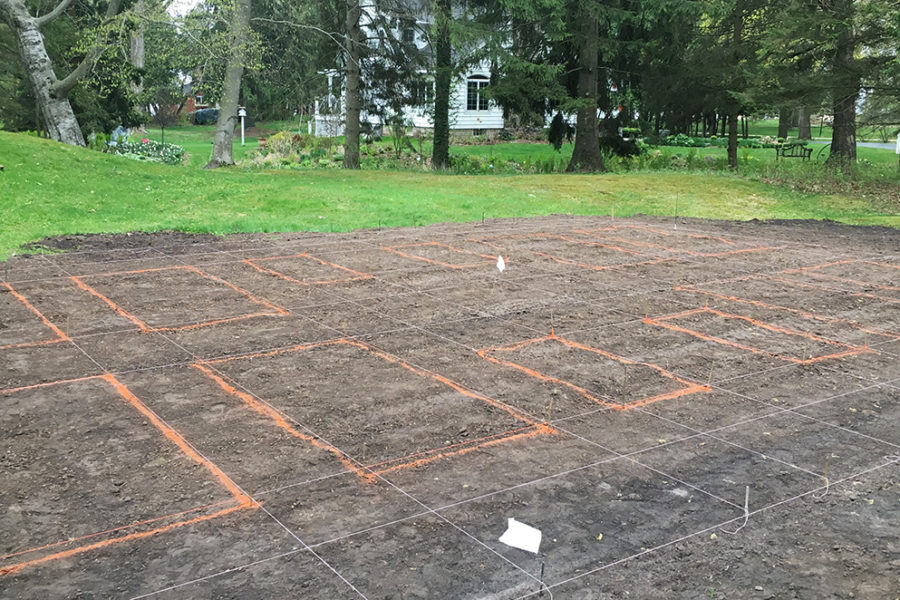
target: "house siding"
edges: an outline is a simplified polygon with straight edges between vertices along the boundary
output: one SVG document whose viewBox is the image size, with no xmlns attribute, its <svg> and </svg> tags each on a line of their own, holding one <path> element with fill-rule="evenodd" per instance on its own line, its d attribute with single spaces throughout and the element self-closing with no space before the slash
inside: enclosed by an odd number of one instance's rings
<svg viewBox="0 0 900 600">
<path fill-rule="evenodd" d="M 490 79 L 490 64 L 485 61 L 469 70 L 465 76 L 456 78 L 451 85 L 449 112 L 449 127 L 455 138 L 459 139 L 482 132 L 493 138 L 504 126 L 503 111 L 495 102 L 489 101 L 487 110 L 467 110 L 468 79 L 475 76 L 483 80 Z M 320 105 L 317 100 L 314 115 L 316 123 L 315 132 L 317 136 L 332 136 L 342 134 L 344 129 L 344 105 L 339 101 L 335 102 L 329 101 L 328 106 L 335 105 L 340 113 L 337 117 L 319 114 Z M 427 107 L 404 106 L 402 110 L 403 121 L 414 128 L 423 129 L 432 129 L 434 125 L 431 113 L 434 105 Z M 377 129 L 383 127 L 382 120 L 376 115 L 366 114 L 364 110 L 360 122 L 367 123 Z M 427 42 L 416 34 L 415 44 L 422 46 Z M 367 9 L 374 12 L 374 5 Z M 329 81 L 332 76 L 329 72 Z"/>
<path fill-rule="evenodd" d="M 503 110 L 495 103 L 490 100 L 487 110 L 467 110 L 467 90 L 468 78 L 473 75 L 487 77 L 490 72 L 486 69 L 474 69 L 466 77 L 457 79 L 451 87 L 450 110 L 450 131 L 469 132 L 476 130 L 498 130 L 504 128 Z M 433 127 L 433 120 L 427 111 L 421 107 L 404 107 L 404 120 L 411 123 L 413 127 L 429 129 Z"/>
<path fill-rule="evenodd" d="M 488 110 L 467 110 L 467 86 L 468 78 L 474 75 L 489 77 L 490 73 L 486 65 L 480 68 L 471 70 L 465 78 L 461 78 L 456 82 L 451 90 L 450 125 L 451 130 L 501 129 L 504 127 L 503 110 L 491 100 L 488 105 Z"/>
</svg>

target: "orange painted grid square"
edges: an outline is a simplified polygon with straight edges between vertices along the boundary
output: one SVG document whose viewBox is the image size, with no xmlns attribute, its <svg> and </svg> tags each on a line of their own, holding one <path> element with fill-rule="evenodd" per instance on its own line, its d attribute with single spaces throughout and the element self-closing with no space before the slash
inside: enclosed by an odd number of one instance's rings
<svg viewBox="0 0 900 600">
<path fill-rule="evenodd" d="M 208 274 L 193 266 L 185 265 L 130 271 L 112 272 L 80 277 L 76 276 L 70 277 L 81 289 L 100 299 L 121 316 L 132 322 L 142 331 L 180 331 L 215 325 L 223 323 L 259 317 L 282 316 L 289 314 L 287 310 L 261 298 L 218 277 Z M 183 271 L 195 274 L 203 279 L 227 287 L 248 299 L 252 303 L 269 309 L 251 313 L 177 326 L 151 326 L 137 316 L 126 310 L 113 300 L 85 282 L 86 278 L 109 277 L 163 272 L 165 271 Z"/>
<path fill-rule="evenodd" d="M 827 360 L 867 353 L 876 352 L 869 349 L 831 340 L 809 333 L 790 329 L 757 320 L 750 317 L 725 312 L 715 309 L 704 307 L 658 317 L 646 317 L 643 322 L 648 324 L 687 334 L 700 339 L 797 364 L 810 364 Z M 670 321 L 690 317 L 699 314 L 707 314 L 748 323 L 761 330 L 769 333 L 770 337 L 779 335 L 796 337 L 808 340 L 836 349 L 835 352 L 808 358 L 799 358 L 776 352 L 771 352 L 749 345 L 706 334 L 696 330 L 674 324 Z"/>
<path fill-rule="evenodd" d="M 668 246 L 663 240 L 659 243 L 629 239 L 615 236 L 617 232 L 623 233 L 629 231 L 641 231 L 664 237 L 671 237 L 677 234 L 672 231 L 649 227 L 632 225 L 612 226 L 602 228 L 586 230 L 575 230 L 576 233 L 594 237 L 621 245 L 631 246 L 637 248 L 645 248 L 649 251 L 660 251 L 698 257 L 714 258 L 746 253 L 765 251 L 774 249 L 773 247 L 763 246 L 738 247 L 737 243 L 722 237 L 687 232 L 680 234 L 693 239 L 709 240 L 730 247 L 726 250 L 707 252 Z"/>
<path fill-rule="evenodd" d="M 883 330 L 867 326 L 852 320 L 818 314 L 808 310 L 785 306 L 739 296 L 733 294 L 723 293 L 708 289 L 703 289 L 709 285 L 697 284 L 699 285 L 679 285 L 672 288 L 676 291 L 691 293 L 710 297 L 725 301 L 745 304 L 769 310 L 788 312 L 809 319 L 825 323 L 844 324 L 850 327 L 866 333 L 897 339 L 900 339 L 900 333 L 887 330 Z M 754 275 L 725 280 L 729 283 L 744 282 L 770 278 Z"/>
<path fill-rule="evenodd" d="M 373 275 L 357 271 L 341 265 L 326 261 L 305 252 L 291 255 L 250 259 L 246 259 L 242 261 L 262 273 L 273 275 L 288 282 L 304 286 L 323 285 L 372 279 Z M 312 280 L 298 279 L 278 270 L 264 267 L 259 264 L 270 261 L 283 260 L 292 260 L 295 259 L 306 259 L 327 267 L 349 274 L 349 277 L 337 277 L 320 280 Z"/>
<path fill-rule="evenodd" d="M 654 364 L 635 361 L 593 347 L 552 334 L 506 345 L 479 349 L 478 353 L 481 357 L 493 363 L 513 368 L 535 378 L 567 387 L 573 390 L 594 403 L 616 410 L 626 410 L 648 405 L 657 402 L 700 392 L 707 392 L 711 388 L 681 378 Z M 533 345 L 547 342 L 559 344 L 571 349 L 592 353 L 597 356 L 626 366 L 641 367 L 648 369 L 661 377 L 677 384 L 677 389 L 647 396 L 632 401 L 619 401 L 609 396 L 596 393 L 574 383 L 531 368 L 520 363 L 496 356 L 499 354 L 516 352 Z"/>
<path fill-rule="evenodd" d="M 802 273 L 818 279 L 847 283 L 869 290 L 878 289 L 893 293 L 900 292 L 900 265 L 864 260 L 847 259 L 806 267 L 784 270 L 784 274 L 793 274 Z M 826 271 L 838 267 L 854 264 L 869 267 L 876 267 L 884 270 L 885 275 L 884 279 L 890 283 L 877 283 L 873 281 L 867 281 L 849 277 L 831 274 Z M 894 300 L 900 300 L 898 295 Z"/>
<path fill-rule="evenodd" d="M 569 244 L 603 248 L 614 252 L 626 254 L 645 259 L 634 262 L 623 263 L 599 264 L 587 263 L 574 259 L 566 258 L 546 252 L 524 248 L 518 249 L 553 261 L 562 264 L 587 269 L 601 271 L 650 264 L 657 264 L 671 259 L 649 256 L 638 250 L 624 248 L 619 245 L 604 243 L 600 241 L 581 239 L 565 235 L 537 232 L 535 233 L 502 235 L 476 239 L 472 240 L 492 247 L 501 252 L 511 252 L 515 248 L 509 248 L 495 242 L 503 240 L 521 241 L 538 240 L 559 240 Z"/>
<path fill-rule="evenodd" d="M 241 510 L 258 508 L 256 502 L 231 481 L 218 467 L 195 451 L 178 432 L 163 421 L 113 375 L 105 374 L 74 379 L 57 381 L 1 390 L 0 397 L 7 397 L 20 392 L 88 381 L 98 381 L 108 385 L 119 398 L 143 417 L 170 443 L 191 461 L 206 470 L 211 477 L 219 483 L 231 499 L 170 514 L 162 515 L 121 526 L 45 544 L 40 546 L 14 551 L 0 556 L 0 577 L 17 573 L 25 569 L 55 560 L 68 558 L 82 553 L 107 547 L 116 544 L 144 539 L 154 535 L 209 520 Z"/>
<path fill-rule="evenodd" d="M 478 253 L 436 241 L 422 242 L 402 245 L 388 246 L 382 246 L 381 250 L 393 253 L 407 258 L 454 269 L 460 269 L 491 265 L 497 260 L 497 257 Z M 459 263 L 447 262 L 434 259 L 411 252 L 403 251 L 412 248 L 437 248 L 442 249 L 448 253 L 455 253 L 467 256 L 472 256 L 483 259 L 472 263 Z"/>
<path fill-rule="evenodd" d="M 321 450 L 331 453 L 339 463 L 365 481 L 374 482 L 378 476 L 402 469 L 420 467 L 440 459 L 466 454 L 476 450 L 516 440 L 555 433 L 554 429 L 546 424 L 535 421 L 508 406 L 435 373 L 416 367 L 397 357 L 361 341 L 343 338 L 335 340 L 295 346 L 271 351 L 197 362 L 191 366 L 204 373 L 224 391 L 238 398 L 250 409 L 271 419 L 274 425 L 284 430 L 293 437 L 300 439 Z M 383 361 L 398 366 L 419 377 L 433 380 L 468 398 L 480 401 L 507 414 L 523 424 L 519 427 L 461 443 L 440 447 L 372 464 L 362 464 L 335 447 L 306 431 L 297 423 L 267 402 L 242 389 L 234 379 L 216 369 L 216 365 L 237 361 L 258 359 L 311 350 L 330 346 L 348 346 L 357 348 Z"/>
<path fill-rule="evenodd" d="M 52 344 L 68 341 L 68 336 L 50 321 L 21 294 L 17 291 L 8 283 L 1 284 L 6 288 L 11 297 L 20 303 L 38 318 L 56 337 L 46 339 L 16 343 L 0 344 L 0 350 L 5 349 L 38 346 Z"/>
</svg>

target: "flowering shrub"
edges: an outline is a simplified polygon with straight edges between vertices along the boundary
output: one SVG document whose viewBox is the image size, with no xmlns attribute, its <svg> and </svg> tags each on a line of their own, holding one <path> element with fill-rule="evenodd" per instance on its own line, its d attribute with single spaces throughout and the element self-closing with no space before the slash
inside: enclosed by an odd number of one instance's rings
<svg viewBox="0 0 900 600">
<path fill-rule="evenodd" d="M 709 147 L 727 147 L 728 141 L 727 137 L 720 137 L 712 136 L 708 138 L 700 137 L 694 137 L 681 133 L 673 136 L 668 136 L 654 141 L 656 145 L 665 146 L 674 146 L 694 148 Z M 775 148 L 779 142 L 775 139 L 768 136 L 761 136 L 763 137 L 738 138 L 738 147 L 759 148 Z"/>
<path fill-rule="evenodd" d="M 172 144 L 167 144 L 143 138 L 140 142 L 131 142 L 121 139 L 114 142 L 109 142 L 106 146 L 107 152 L 122 155 L 137 160 L 157 162 L 173 165 L 179 164 L 183 161 L 185 153 L 182 147 Z"/>
<path fill-rule="evenodd" d="M 682 133 L 680 133 L 674 136 L 668 136 L 663 139 L 661 145 L 687 147 L 705 147 L 711 145 L 711 140 L 707 138 L 697 137 L 692 137 Z"/>
</svg>

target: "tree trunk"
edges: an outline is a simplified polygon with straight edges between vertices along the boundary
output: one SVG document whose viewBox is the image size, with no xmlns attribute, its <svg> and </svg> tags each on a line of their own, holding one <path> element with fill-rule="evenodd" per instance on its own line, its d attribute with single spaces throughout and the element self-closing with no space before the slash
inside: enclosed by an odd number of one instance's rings
<svg viewBox="0 0 900 600">
<path fill-rule="evenodd" d="M 737 153 L 738 145 L 738 119 L 740 112 L 740 105 L 735 98 L 730 98 L 728 102 L 729 106 L 727 153 L 729 168 L 733 170 L 737 168 L 738 164 L 738 157 Z M 741 0 L 737 0 L 734 12 L 733 35 L 732 39 L 735 65 L 735 69 L 740 66 L 742 55 L 743 11 L 743 4 Z"/>
<path fill-rule="evenodd" d="M 132 34 L 130 38 L 129 58 L 132 65 L 139 70 L 143 70 L 145 63 L 145 26 L 143 21 L 139 21 L 137 28 Z M 143 81 L 131 81 L 130 87 L 133 94 L 138 95 L 142 93 L 143 89 Z M 138 15 L 142 15 L 145 10 L 145 5 L 144 0 L 138 0 L 134 6 L 134 10 Z"/>
<path fill-rule="evenodd" d="M 831 6 L 835 20 L 839 22 L 834 55 L 832 61 L 833 71 L 836 76 L 836 80 L 832 99 L 834 118 L 830 153 L 827 163 L 840 168 L 845 173 L 849 172 L 856 159 L 856 115 L 855 108 L 860 92 L 860 79 L 855 69 L 854 53 L 856 45 L 853 35 L 852 25 L 854 9 L 853 4 L 854 0 L 835 0 Z"/>
<path fill-rule="evenodd" d="M 800 106 L 798 110 L 798 139 L 803 140 L 812 140 L 811 131 L 810 114 L 805 106 Z"/>
<path fill-rule="evenodd" d="M 600 151 L 598 118 L 597 114 L 598 78 L 599 26 L 597 16 L 588 8 L 582 16 L 582 22 L 578 61 L 579 71 L 577 90 L 579 103 L 576 116 L 576 137 L 572 157 L 566 169 L 567 172 L 581 171 L 590 172 L 604 170 L 603 158 Z"/>
<path fill-rule="evenodd" d="M 833 130 L 830 153 L 827 163 L 838 166 L 843 172 L 848 172 L 856 160 L 856 117 L 855 108 L 859 94 L 859 88 L 844 91 L 843 97 L 835 98 L 833 109 L 834 113 Z"/>
<path fill-rule="evenodd" d="M 360 44 L 361 40 L 360 23 L 361 12 L 359 0 L 347 0 L 346 29 L 345 41 L 346 51 L 346 75 L 345 104 L 346 112 L 343 167 L 347 169 L 360 169 L 360 115 L 362 102 L 360 91 Z"/>
<path fill-rule="evenodd" d="M 44 125 L 51 139 L 72 145 L 85 146 L 85 141 L 67 96 L 68 89 L 59 94 L 54 87 L 59 83 L 46 50 L 43 37 L 39 30 L 38 21 L 29 13 L 22 0 L 0 0 L 0 15 L 9 25 L 16 39 L 19 54 L 34 91 L 36 103 Z"/>
<path fill-rule="evenodd" d="M 452 69 L 452 64 L 450 30 L 451 11 L 450 0 L 437 0 L 435 4 L 436 10 L 434 26 L 435 73 L 434 134 L 432 165 L 433 169 L 444 169 L 450 167 L 449 154 L 449 105 Z"/>
<path fill-rule="evenodd" d="M 788 137 L 791 125 L 791 110 L 783 106 L 779 111 L 778 127 L 777 138 L 783 140 Z"/>
<path fill-rule="evenodd" d="M 246 45 L 248 40 L 251 0 L 237 0 L 234 14 L 229 30 L 229 56 L 225 74 L 214 141 L 212 157 L 204 168 L 211 169 L 234 164 L 232 147 L 239 103 L 241 81 L 244 65 Z"/>
<path fill-rule="evenodd" d="M 735 105 L 728 117 L 728 132 L 727 155 L 729 168 L 733 170 L 737 168 L 738 164 L 738 109 Z"/>
</svg>

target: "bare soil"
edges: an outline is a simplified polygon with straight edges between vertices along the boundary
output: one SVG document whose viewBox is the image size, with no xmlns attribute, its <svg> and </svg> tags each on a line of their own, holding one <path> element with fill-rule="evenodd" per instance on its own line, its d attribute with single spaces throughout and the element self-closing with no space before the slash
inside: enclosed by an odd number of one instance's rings
<svg viewBox="0 0 900 600">
<path fill-rule="evenodd" d="M 14 258 L 0 268 L 0 598 L 557 598 L 847 598 L 900 599 L 900 231 L 814 222 L 740 223 L 642 218 L 553 217 L 334 234 L 195 236 L 178 233 L 78 236 L 44 240 L 38 245 L 66 252 Z M 543 532 L 538 555 L 498 542 L 512 517 Z"/>
</svg>

